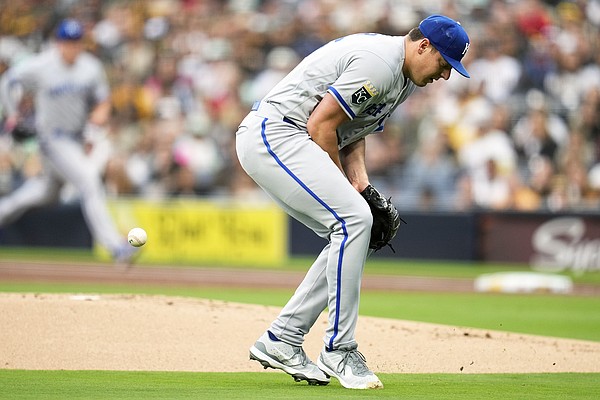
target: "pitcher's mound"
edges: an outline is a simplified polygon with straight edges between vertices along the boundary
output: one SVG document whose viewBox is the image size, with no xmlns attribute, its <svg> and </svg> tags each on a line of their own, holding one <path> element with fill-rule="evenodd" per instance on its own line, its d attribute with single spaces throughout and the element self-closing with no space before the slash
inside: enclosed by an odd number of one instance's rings
<svg viewBox="0 0 600 400">
<path fill-rule="evenodd" d="M 277 315 L 280 308 L 177 297 L 128 295 L 0 294 L 0 368 L 8 369 L 65 370 L 116 370 L 224 372 L 263 371 L 262 366 L 248 359 L 248 349 Z M 546 372 L 600 372 L 600 342 L 571 340 L 369 317 L 361 317 L 358 324 L 357 338 L 360 350 L 366 357 L 370 368 L 381 373 L 508 373 Z M 327 318 L 323 314 L 307 338 L 304 347 L 309 356 L 315 361 L 322 346 L 322 338 Z"/>
</svg>

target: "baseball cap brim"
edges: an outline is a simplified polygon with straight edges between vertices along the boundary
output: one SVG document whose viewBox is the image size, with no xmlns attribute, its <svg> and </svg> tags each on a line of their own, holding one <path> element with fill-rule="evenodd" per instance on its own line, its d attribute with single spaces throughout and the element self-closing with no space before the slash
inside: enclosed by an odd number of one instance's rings
<svg viewBox="0 0 600 400">
<path fill-rule="evenodd" d="M 462 59 L 468 50 L 470 42 L 469 38 L 466 32 L 459 22 L 455 21 L 448 17 L 441 15 L 431 15 L 420 22 L 419 28 L 423 34 L 431 43 L 451 66 L 455 70 L 466 78 L 470 78 L 470 76 L 461 62 Z"/>
<path fill-rule="evenodd" d="M 467 78 L 470 78 L 470 76 L 468 72 L 467 72 L 465 68 L 460 61 L 453 59 L 445 54 L 440 52 L 442 56 L 452 67 L 454 69 L 462 75 Z"/>
</svg>

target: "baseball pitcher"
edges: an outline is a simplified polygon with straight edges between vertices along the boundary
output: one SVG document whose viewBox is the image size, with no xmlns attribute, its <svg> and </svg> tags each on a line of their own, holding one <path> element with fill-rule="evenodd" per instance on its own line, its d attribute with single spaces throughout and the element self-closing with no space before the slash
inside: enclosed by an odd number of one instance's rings
<svg viewBox="0 0 600 400">
<path fill-rule="evenodd" d="M 369 253 L 389 244 L 399 228 L 401 220 L 395 207 L 369 183 L 365 163 L 365 137 L 383 130 L 388 117 L 415 90 L 439 79 L 448 80 L 453 69 L 469 77 L 461 61 L 469 46 L 469 38 L 459 23 L 445 16 L 435 15 L 425 19 L 405 36 L 389 36 L 377 34 L 355 34 L 332 41 L 308 56 L 261 100 L 256 102 L 251 112 L 241 123 L 236 134 L 236 149 L 242 167 L 285 211 L 328 241 L 292 297 L 266 331 L 250 349 L 250 357 L 265 366 L 283 370 L 298 380 L 306 380 L 309 384 L 326 385 L 332 375 L 346 388 L 359 389 L 382 388 L 383 384 L 367 366 L 364 356 L 359 352 L 355 334 L 358 316 L 361 281 L 365 260 Z M 305 337 L 324 309 L 328 309 L 328 324 L 323 337 L 324 345 L 315 365 L 301 348 Z"/>
</svg>

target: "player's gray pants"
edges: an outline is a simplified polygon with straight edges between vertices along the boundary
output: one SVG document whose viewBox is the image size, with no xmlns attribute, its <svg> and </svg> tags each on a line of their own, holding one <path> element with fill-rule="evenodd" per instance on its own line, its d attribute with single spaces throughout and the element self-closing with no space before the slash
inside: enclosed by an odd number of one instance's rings
<svg viewBox="0 0 600 400">
<path fill-rule="evenodd" d="M 92 235 L 98 242 L 112 252 L 117 251 L 119 247 L 123 245 L 124 240 L 115 228 L 110 215 L 106 207 L 104 190 L 99 172 L 91 166 L 84 153 L 81 145 L 68 137 L 53 137 L 49 140 L 40 139 L 41 150 L 45 169 L 43 175 L 29 179 L 20 187 L 9 195 L 0 199 L 0 226 L 4 225 L 17 219 L 26 211 L 31 208 L 54 203 L 59 199 L 60 191 L 65 181 L 74 185 L 80 194 L 83 214 Z"/>
<path fill-rule="evenodd" d="M 361 282 L 372 222 L 372 216 L 368 205 L 336 166 L 325 151 L 310 139 L 307 132 L 283 121 L 280 116 L 258 111 L 251 113 L 242 123 L 236 135 L 236 146 L 240 162 L 245 171 L 278 203 L 292 216 L 329 241 L 309 270 L 294 294 L 270 328 L 275 335 L 291 345 L 302 345 L 304 337 L 327 306 L 329 323 L 324 337 L 325 345 L 332 349 L 356 347 L 355 332 L 358 315 Z"/>
</svg>

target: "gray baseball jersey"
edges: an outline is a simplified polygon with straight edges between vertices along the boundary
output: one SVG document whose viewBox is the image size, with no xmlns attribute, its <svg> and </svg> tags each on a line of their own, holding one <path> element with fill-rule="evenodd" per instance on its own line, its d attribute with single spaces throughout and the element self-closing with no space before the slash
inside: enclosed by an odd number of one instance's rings
<svg viewBox="0 0 600 400">
<path fill-rule="evenodd" d="M 0 199 L 0 225 L 15 220 L 31 207 L 52 203 L 59 199 L 60 190 L 65 181 L 73 184 L 80 194 L 83 212 L 93 237 L 115 255 L 123 249 L 124 240 L 115 227 L 106 207 L 104 190 L 99 171 L 92 166 L 82 147 L 82 132 L 87 122 L 90 111 L 94 105 L 107 99 L 109 95 L 109 87 L 101 62 L 91 54 L 82 52 L 72 65 L 65 64 L 57 48 L 52 48 L 23 61 L 8 71 L 2 81 L 2 97 L 9 113 L 15 111 L 20 96 L 13 96 L 13 92 L 21 87 L 35 95 L 36 127 L 45 169 L 44 175 L 29 180 L 10 195 Z"/>
<path fill-rule="evenodd" d="M 17 85 L 22 85 L 24 89 L 35 93 L 36 129 L 40 135 L 47 135 L 56 132 L 73 136 L 80 135 L 87 121 L 90 108 L 94 105 L 107 99 L 110 92 L 103 66 L 97 58 L 88 53 L 81 53 L 73 65 L 69 65 L 64 62 L 55 47 L 38 55 L 15 66 L 8 74 L 4 89 L 7 109 L 11 112 L 15 110 L 16 105 L 14 101 L 10 101 L 10 90 Z"/>
<path fill-rule="evenodd" d="M 327 349 L 350 349 L 358 347 L 354 335 L 357 321 L 361 282 L 364 263 L 368 253 L 372 216 L 368 205 L 326 153 L 307 134 L 306 125 L 312 111 L 328 92 L 333 96 L 350 119 L 337 129 L 339 148 L 343 147 L 369 134 L 382 130 L 387 117 L 415 90 L 416 86 L 403 76 L 402 69 L 405 56 L 404 38 L 372 34 L 356 34 L 332 41 L 308 56 L 260 101 L 240 125 L 236 134 L 236 150 L 242 167 L 285 211 L 327 240 L 327 244 L 292 297 L 268 329 L 280 339 L 295 346 L 302 345 L 305 336 L 326 307 L 329 311 L 329 325 L 323 338 Z"/>
<path fill-rule="evenodd" d="M 307 57 L 265 96 L 265 101 L 271 104 L 284 116 L 304 127 L 312 111 L 327 92 L 333 95 L 351 120 L 338 128 L 339 145 L 342 147 L 376 131 L 382 131 L 387 117 L 415 90 L 416 86 L 404 77 L 402 71 L 405 54 L 403 38 L 376 34 L 355 34 L 332 41 L 314 52 Z"/>
</svg>

